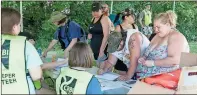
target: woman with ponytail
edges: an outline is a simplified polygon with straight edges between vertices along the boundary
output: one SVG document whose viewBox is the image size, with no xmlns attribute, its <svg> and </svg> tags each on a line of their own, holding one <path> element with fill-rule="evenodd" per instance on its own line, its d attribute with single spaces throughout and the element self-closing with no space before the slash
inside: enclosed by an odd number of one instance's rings
<svg viewBox="0 0 197 95">
<path fill-rule="evenodd" d="M 122 23 L 122 24 L 117 25 L 115 30 L 117 34 L 121 35 L 121 37 L 113 38 L 115 39 L 108 40 L 108 46 L 109 58 L 102 64 L 101 64 L 98 74 L 102 74 L 112 70 L 110 69 L 115 66 L 115 68 L 121 71 L 121 76 L 117 79 L 123 81 L 129 80 L 133 77 L 135 80 L 134 75 L 135 77 L 135 72 L 137 65 L 138 58 L 140 58 L 140 57 L 148 46 L 149 45 L 149 41 L 146 36 L 139 32 L 137 26 L 134 24 L 135 20 L 134 11 L 131 9 L 127 8 L 121 13 L 123 22 Z M 119 43 L 116 42 L 117 39 L 120 39 Z M 119 44 L 120 43 L 119 47 L 116 47 L 118 43 Z"/>
<path fill-rule="evenodd" d="M 137 77 L 141 78 L 144 77 L 150 76 L 161 73 L 173 71 L 178 69 L 179 67 L 181 52 L 189 52 L 189 46 L 185 36 L 176 29 L 176 25 L 177 15 L 172 11 L 166 11 L 168 12 L 158 14 L 154 19 L 154 31 L 156 34 L 156 36 L 152 39 L 150 44 L 146 50 L 143 56 L 138 61 L 138 66 L 136 71 L 137 73 Z"/>
</svg>

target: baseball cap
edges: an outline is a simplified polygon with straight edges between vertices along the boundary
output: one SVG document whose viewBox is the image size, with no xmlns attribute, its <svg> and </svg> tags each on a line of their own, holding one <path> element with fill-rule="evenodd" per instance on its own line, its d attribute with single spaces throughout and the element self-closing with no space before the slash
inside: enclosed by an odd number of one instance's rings
<svg viewBox="0 0 197 95">
<path fill-rule="evenodd" d="M 98 2 L 96 2 L 92 4 L 92 11 L 100 11 L 98 10 L 102 9 L 102 5 Z"/>
<path fill-rule="evenodd" d="M 126 8 L 123 12 L 122 14 L 125 16 L 132 15 L 136 14 L 134 13 L 134 9 L 132 8 Z"/>
<path fill-rule="evenodd" d="M 61 12 L 57 11 L 56 11 L 51 14 L 51 18 L 49 20 L 50 22 L 54 22 L 59 21 L 66 17 L 66 15 Z"/>
<path fill-rule="evenodd" d="M 152 3 L 148 2 L 144 4 L 146 5 L 144 6 L 151 5 L 151 4 Z"/>
</svg>

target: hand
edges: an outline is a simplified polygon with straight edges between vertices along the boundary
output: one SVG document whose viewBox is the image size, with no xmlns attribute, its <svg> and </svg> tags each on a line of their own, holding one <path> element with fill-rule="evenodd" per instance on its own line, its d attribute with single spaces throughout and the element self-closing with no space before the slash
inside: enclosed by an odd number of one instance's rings
<svg viewBox="0 0 197 95">
<path fill-rule="evenodd" d="M 141 57 L 138 59 L 138 63 L 144 64 L 146 60 L 145 61 L 145 57 Z"/>
<path fill-rule="evenodd" d="M 104 52 L 100 52 L 98 58 L 103 57 L 104 56 Z"/>
<path fill-rule="evenodd" d="M 118 77 L 118 80 L 121 81 L 126 81 L 131 79 L 130 75 L 129 77 L 128 74 L 125 75 L 122 75 Z"/>
<path fill-rule="evenodd" d="M 153 67 L 154 65 L 154 61 L 152 60 L 146 60 L 144 64 L 145 66 L 149 67 Z"/>
<path fill-rule="evenodd" d="M 92 38 L 92 34 L 88 34 L 88 39 L 91 39 Z"/>
<path fill-rule="evenodd" d="M 42 56 L 44 58 L 46 58 L 47 54 L 47 51 L 45 51 Z"/>
<path fill-rule="evenodd" d="M 100 69 L 96 72 L 99 74 L 103 74 L 111 70 L 112 70 L 113 66 L 113 65 L 106 60 L 105 62 L 100 65 Z"/>
<path fill-rule="evenodd" d="M 101 75 L 105 73 L 105 71 L 103 69 L 99 69 L 97 72 L 98 75 Z"/>
</svg>

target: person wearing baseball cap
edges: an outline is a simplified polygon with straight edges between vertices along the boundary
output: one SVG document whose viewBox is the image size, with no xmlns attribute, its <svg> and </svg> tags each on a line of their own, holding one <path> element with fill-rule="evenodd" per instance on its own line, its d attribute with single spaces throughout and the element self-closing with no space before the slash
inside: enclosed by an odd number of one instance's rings
<svg viewBox="0 0 197 95">
<path fill-rule="evenodd" d="M 145 50 L 148 46 L 150 42 L 145 35 L 144 35 L 140 32 L 139 31 L 136 24 L 135 23 L 135 15 L 134 10 L 130 8 L 126 8 L 121 14 L 122 14 L 122 18 L 123 22 L 119 25 L 116 26 L 116 29 L 117 33 L 115 32 L 110 34 L 108 42 L 108 52 L 110 53 L 108 59 L 105 61 L 100 65 L 100 69 L 98 70 L 98 74 L 103 74 L 109 71 L 111 71 L 112 67 L 115 67 L 115 69 L 121 71 L 119 74 L 121 75 L 118 79 L 118 80 L 125 81 L 132 79 L 136 79 L 135 74 L 136 76 L 135 71 L 137 67 L 138 59 L 141 55 L 142 56 Z"/>
<path fill-rule="evenodd" d="M 97 2 L 94 2 L 92 5 L 92 14 L 93 18 L 91 24 L 89 26 L 89 31 L 88 38 L 91 42 L 90 43 L 91 48 L 94 54 L 94 57 L 97 61 L 97 63 L 101 63 L 99 62 L 102 61 L 106 59 L 107 50 L 106 46 L 107 48 L 107 41 L 110 31 L 110 18 L 109 20 L 108 16 L 103 15 L 102 11 L 102 7 L 101 3 Z"/>
<path fill-rule="evenodd" d="M 42 56 L 45 57 L 47 56 L 47 52 L 51 50 L 58 41 L 60 42 L 61 46 L 64 51 L 64 57 L 66 58 L 68 57 L 68 53 L 73 46 L 78 40 L 79 38 L 80 40 L 81 34 L 81 26 L 77 23 L 73 21 L 72 22 L 69 18 L 70 14 L 70 10 L 68 9 L 64 9 L 66 10 L 59 12 L 61 11 L 56 11 L 51 14 L 51 19 L 50 17 L 49 21 L 58 26 L 58 27 L 55 33 L 54 32 L 54 37 L 53 39 L 46 50 L 45 51 Z"/>
</svg>

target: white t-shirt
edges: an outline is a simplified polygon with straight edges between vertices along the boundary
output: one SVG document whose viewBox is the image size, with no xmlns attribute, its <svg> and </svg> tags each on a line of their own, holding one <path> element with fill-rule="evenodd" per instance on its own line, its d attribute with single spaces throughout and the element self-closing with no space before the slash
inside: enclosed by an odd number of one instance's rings
<svg viewBox="0 0 197 95">
<path fill-rule="evenodd" d="M 43 64 L 43 63 L 38 53 L 35 48 L 30 42 L 26 41 L 26 52 L 25 50 L 26 54 L 25 52 L 26 55 L 25 55 L 27 67 L 25 68 L 29 69 L 30 68 L 39 66 Z M 30 76 L 27 76 L 27 79 L 30 91 L 30 94 L 35 94 L 35 89 L 34 85 Z"/>
<path fill-rule="evenodd" d="M 130 66 L 130 59 L 129 44 L 128 46 L 129 42 L 130 36 L 137 32 L 141 33 L 137 30 L 139 29 L 127 29 L 127 35 L 124 48 L 122 50 L 113 52 L 112 55 L 116 56 L 116 57 L 122 61 L 123 61 L 124 65 L 125 63 L 128 69 Z M 143 34 L 141 32 L 142 37 L 142 41 L 140 49 L 140 56 L 142 56 L 145 51 L 145 50 L 148 46 L 150 42 L 147 37 Z"/>
</svg>

